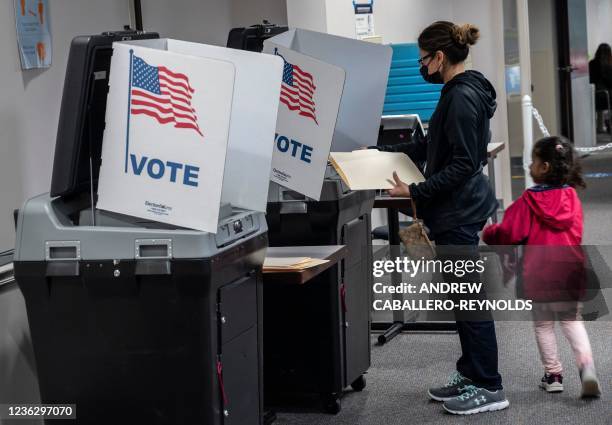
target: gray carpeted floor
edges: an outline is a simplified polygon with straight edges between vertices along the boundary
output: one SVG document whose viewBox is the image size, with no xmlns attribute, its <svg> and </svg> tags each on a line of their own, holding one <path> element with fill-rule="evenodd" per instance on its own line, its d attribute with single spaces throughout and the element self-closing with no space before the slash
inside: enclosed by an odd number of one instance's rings
<svg viewBox="0 0 612 425">
<path fill-rule="evenodd" d="M 500 353 L 500 369 L 505 379 L 504 387 L 511 404 L 508 410 L 467 417 L 458 417 L 445 413 L 439 403 L 429 401 L 425 390 L 430 386 L 444 383 L 448 374 L 454 370 L 454 362 L 460 349 L 457 334 L 403 334 L 384 346 L 373 346 L 372 365 L 367 376 L 367 388 L 361 393 L 348 391 L 342 401 L 342 410 L 336 417 L 314 411 L 306 413 L 279 413 L 276 425 L 354 425 L 459 424 L 463 423 L 508 425 L 529 424 L 575 424 L 612 425 L 612 399 L 608 391 L 612 391 L 612 358 L 609 354 L 612 341 L 612 327 L 609 322 L 592 323 L 588 326 L 603 387 L 607 392 L 600 400 L 587 401 L 579 399 L 579 378 L 567 344 L 560 339 L 560 347 L 566 371 L 565 392 L 560 394 L 549 394 L 540 390 L 538 384 L 542 372 L 535 344 L 531 323 L 514 322 L 510 323 L 499 323 L 497 327 Z"/>
<path fill-rule="evenodd" d="M 367 388 L 359 394 L 348 390 L 342 401 L 342 411 L 336 416 L 321 413 L 315 409 L 298 413 L 281 412 L 275 424 L 281 425 L 346 425 L 475 424 L 517 425 L 526 424 L 569 424 L 612 425 L 612 324 L 608 316 L 604 321 L 587 324 L 604 393 L 600 400 L 580 400 L 580 381 L 567 343 L 558 331 L 559 344 L 565 368 L 565 393 L 549 394 L 538 389 L 538 383 L 543 371 L 539 360 L 531 323 L 525 322 L 497 323 L 501 371 L 507 396 L 511 404 L 510 408 L 504 411 L 467 417 L 458 417 L 444 413 L 440 404 L 429 401 L 425 390 L 430 386 L 443 384 L 454 369 L 454 363 L 460 350 L 457 334 L 402 334 L 385 346 L 372 345 L 372 365 L 367 376 Z M 612 154 L 600 154 L 583 159 L 585 171 L 594 177 L 587 178 L 588 189 L 580 194 L 585 212 L 585 243 L 612 246 L 612 177 L 597 177 L 596 173 L 612 172 Z M 515 194 L 520 194 L 522 181 L 514 180 Z M 609 305 L 611 301 L 610 291 L 606 291 Z M 612 258 L 605 258 L 608 265 L 612 265 Z"/>
</svg>

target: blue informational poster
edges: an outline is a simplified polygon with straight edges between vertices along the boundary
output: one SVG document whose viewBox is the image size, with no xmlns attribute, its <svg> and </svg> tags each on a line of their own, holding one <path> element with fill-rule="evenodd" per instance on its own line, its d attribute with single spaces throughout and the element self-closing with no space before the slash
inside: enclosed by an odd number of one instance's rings
<svg viewBox="0 0 612 425">
<path fill-rule="evenodd" d="M 51 66 L 52 60 L 52 43 L 49 22 L 49 11 L 48 0 L 14 0 L 16 23 L 17 38 L 20 55 L 22 69 L 47 68 Z"/>
</svg>

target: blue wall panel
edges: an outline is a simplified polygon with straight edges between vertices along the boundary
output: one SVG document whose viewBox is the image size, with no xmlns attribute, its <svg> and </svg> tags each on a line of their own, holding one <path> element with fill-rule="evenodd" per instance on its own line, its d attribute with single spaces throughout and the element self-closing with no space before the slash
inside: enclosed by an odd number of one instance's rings
<svg viewBox="0 0 612 425">
<path fill-rule="evenodd" d="M 417 44 L 412 43 L 408 44 L 392 44 L 393 55 L 384 107 L 382 115 L 411 114 L 418 114 L 423 122 L 428 122 L 438 102 L 442 85 L 435 85 L 425 82 L 420 75 L 418 62 L 419 56 L 419 50 Z"/>
</svg>

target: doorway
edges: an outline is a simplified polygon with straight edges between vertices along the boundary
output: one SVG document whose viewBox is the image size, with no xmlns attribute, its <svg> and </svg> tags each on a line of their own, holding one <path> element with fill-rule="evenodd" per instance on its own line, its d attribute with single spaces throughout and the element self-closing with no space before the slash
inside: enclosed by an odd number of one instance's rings
<svg viewBox="0 0 612 425">
<path fill-rule="evenodd" d="M 588 66 L 588 49 L 586 0 L 559 0 L 554 2 L 555 6 L 556 24 L 559 89 L 560 121 L 560 128 L 561 134 L 574 141 L 575 145 L 585 147 L 594 146 L 596 138 L 595 127 L 594 93 L 589 81 Z"/>
</svg>

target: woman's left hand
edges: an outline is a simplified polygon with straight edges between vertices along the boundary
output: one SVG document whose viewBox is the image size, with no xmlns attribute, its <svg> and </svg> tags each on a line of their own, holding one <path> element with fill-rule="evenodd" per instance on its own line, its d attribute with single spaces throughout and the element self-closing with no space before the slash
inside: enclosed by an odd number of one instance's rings
<svg viewBox="0 0 612 425">
<path fill-rule="evenodd" d="M 409 186 L 405 183 L 400 180 L 396 172 L 393 172 L 393 178 L 394 182 L 390 181 L 393 186 L 392 189 L 387 190 L 388 194 L 393 197 L 410 197 L 410 193 Z"/>
</svg>

